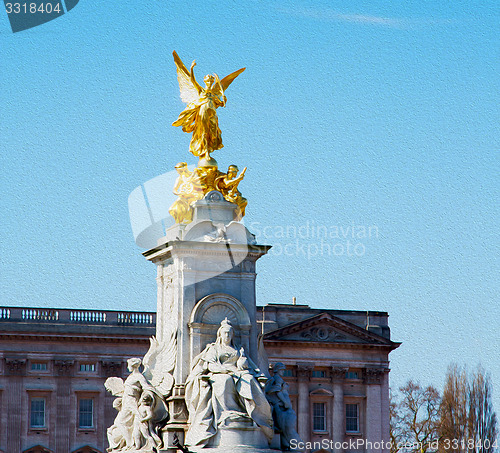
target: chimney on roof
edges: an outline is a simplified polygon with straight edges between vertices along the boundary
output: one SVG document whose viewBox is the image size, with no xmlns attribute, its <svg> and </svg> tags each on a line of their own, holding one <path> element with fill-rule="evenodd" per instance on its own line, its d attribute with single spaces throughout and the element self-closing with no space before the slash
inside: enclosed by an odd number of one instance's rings
<svg viewBox="0 0 500 453">
<path fill-rule="evenodd" d="M 292 305 L 296 305 L 296 297 L 294 297 L 296 296 L 292 297 Z"/>
</svg>

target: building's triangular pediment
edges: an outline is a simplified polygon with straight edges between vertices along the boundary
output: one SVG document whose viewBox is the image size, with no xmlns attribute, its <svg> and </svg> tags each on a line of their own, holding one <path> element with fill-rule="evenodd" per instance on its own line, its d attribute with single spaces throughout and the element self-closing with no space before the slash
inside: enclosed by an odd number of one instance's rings
<svg viewBox="0 0 500 453">
<path fill-rule="evenodd" d="M 388 339 L 328 313 L 321 313 L 314 316 L 282 327 L 265 334 L 264 340 L 270 341 L 301 342 L 327 343 L 364 344 L 387 346 L 391 346 L 395 344 Z"/>
</svg>

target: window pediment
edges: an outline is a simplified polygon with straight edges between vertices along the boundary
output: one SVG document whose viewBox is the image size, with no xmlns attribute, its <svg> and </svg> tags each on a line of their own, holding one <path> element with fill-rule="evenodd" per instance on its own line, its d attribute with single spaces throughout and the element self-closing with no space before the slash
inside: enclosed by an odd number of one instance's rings
<svg viewBox="0 0 500 453">
<path fill-rule="evenodd" d="M 102 453 L 98 450 L 88 445 L 81 447 L 73 451 L 72 453 Z"/>
<path fill-rule="evenodd" d="M 29 448 L 28 449 L 23 451 L 22 453 L 53 453 L 53 451 L 47 448 L 40 445 L 36 445 L 36 446 Z"/>
<path fill-rule="evenodd" d="M 333 393 L 330 391 L 326 389 L 322 388 L 318 388 L 316 389 L 315 389 L 310 392 L 310 396 L 333 396 Z"/>
</svg>

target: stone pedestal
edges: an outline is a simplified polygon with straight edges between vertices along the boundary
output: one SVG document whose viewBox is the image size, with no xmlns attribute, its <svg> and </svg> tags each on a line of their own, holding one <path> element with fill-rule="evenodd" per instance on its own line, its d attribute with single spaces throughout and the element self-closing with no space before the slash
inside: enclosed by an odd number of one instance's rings
<svg viewBox="0 0 500 453">
<path fill-rule="evenodd" d="M 157 327 L 156 336 L 159 342 L 171 345 L 170 351 L 174 351 L 172 371 L 175 382 L 172 396 L 169 400 L 170 419 L 164 430 L 166 442 L 169 448 L 173 446 L 170 441 L 175 431 L 181 440 L 188 424 L 188 414 L 184 402 L 184 386 L 194 358 L 210 343 L 214 342 L 222 320 L 228 319 L 234 329 L 234 343 L 243 347 L 250 359 L 259 365 L 258 346 L 258 329 L 256 321 L 256 302 L 255 297 L 256 261 L 269 250 L 269 246 L 256 244 L 254 236 L 240 223 L 233 220 L 236 205 L 225 201 L 219 192 L 214 191 L 207 194 L 204 199 L 196 202 L 193 222 L 187 225 L 175 225 L 168 230 L 166 237 L 159 241 L 158 246 L 144 253 L 145 257 L 157 265 Z M 212 438 L 209 451 L 218 452 L 231 445 L 228 451 L 236 453 L 235 446 L 246 452 L 271 451 L 261 429 L 250 422 L 250 426 L 242 426 L 235 429 L 222 429 Z M 194 452 L 196 447 L 188 447 Z"/>
<path fill-rule="evenodd" d="M 191 361 L 209 343 L 215 340 L 217 330 L 222 320 L 227 317 L 235 328 L 235 342 L 243 346 L 253 360 L 258 362 L 258 353 L 255 296 L 255 262 L 268 251 L 268 246 L 187 241 L 172 241 L 161 245 L 145 253 L 146 257 L 157 264 L 158 303 L 157 308 L 157 337 L 160 342 L 173 341 L 176 345 L 176 355 L 174 371 L 174 377 L 176 385 L 182 385 L 189 374 Z"/>
</svg>

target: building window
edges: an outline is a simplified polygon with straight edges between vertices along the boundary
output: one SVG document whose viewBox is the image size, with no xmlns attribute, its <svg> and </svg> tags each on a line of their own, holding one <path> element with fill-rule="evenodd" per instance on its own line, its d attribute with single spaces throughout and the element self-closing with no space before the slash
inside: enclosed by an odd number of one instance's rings
<svg viewBox="0 0 500 453">
<path fill-rule="evenodd" d="M 359 379 L 359 372 L 355 371 L 347 371 L 345 377 L 347 379 Z"/>
<path fill-rule="evenodd" d="M 43 362 L 31 362 L 31 370 L 34 371 L 46 371 L 47 369 L 47 363 Z"/>
<path fill-rule="evenodd" d="M 346 404 L 346 432 L 359 432 L 359 409 L 358 404 Z"/>
<path fill-rule="evenodd" d="M 326 431 L 326 403 L 313 403 L 313 431 Z"/>
<path fill-rule="evenodd" d="M 312 377 L 315 378 L 325 378 L 326 376 L 326 372 L 323 370 L 313 370 L 312 373 Z"/>
<path fill-rule="evenodd" d="M 45 406 L 46 402 L 44 398 L 32 398 L 30 405 L 31 405 L 30 410 L 30 428 L 45 428 Z"/>
<path fill-rule="evenodd" d="M 81 363 L 80 366 L 80 371 L 83 372 L 94 372 L 96 371 L 96 367 L 95 363 Z"/>
<path fill-rule="evenodd" d="M 93 419 L 93 399 L 87 399 L 89 398 L 83 399 L 83 398 L 79 400 L 79 428 L 94 428 Z"/>
<path fill-rule="evenodd" d="M 283 371 L 283 376 L 286 377 L 293 377 L 294 375 L 293 370 L 288 368 Z"/>
</svg>

